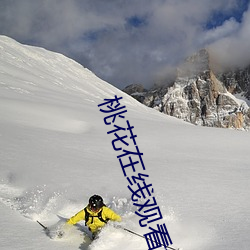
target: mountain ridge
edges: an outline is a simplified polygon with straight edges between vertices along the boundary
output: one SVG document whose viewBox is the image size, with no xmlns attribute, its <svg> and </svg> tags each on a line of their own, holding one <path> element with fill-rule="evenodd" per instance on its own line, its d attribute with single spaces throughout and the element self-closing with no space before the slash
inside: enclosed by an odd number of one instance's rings
<svg viewBox="0 0 250 250">
<path fill-rule="evenodd" d="M 176 117 L 196 125 L 215 127 L 241 129 L 248 130 L 250 126 L 250 110 L 248 105 L 250 94 L 250 66 L 245 69 L 235 69 L 230 71 L 218 72 L 213 67 L 211 60 L 209 51 L 206 49 L 202 49 L 185 60 L 176 70 L 176 77 L 171 85 L 168 84 L 159 86 L 155 86 L 149 90 L 142 89 L 141 85 L 131 85 L 122 90 L 129 94 L 142 103 L 148 106 L 168 115 Z"/>
</svg>

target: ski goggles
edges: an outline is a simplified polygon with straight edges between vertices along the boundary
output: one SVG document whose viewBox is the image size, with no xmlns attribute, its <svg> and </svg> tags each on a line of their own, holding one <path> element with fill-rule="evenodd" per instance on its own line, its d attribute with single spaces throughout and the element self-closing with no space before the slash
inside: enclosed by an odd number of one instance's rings
<svg viewBox="0 0 250 250">
<path fill-rule="evenodd" d="M 90 210 L 94 212 L 98 212 L 101 208 L 100 208 L 96 206 L 92 206 L 94 205 L 90 206 L 89 205 Z"/>
</svg>

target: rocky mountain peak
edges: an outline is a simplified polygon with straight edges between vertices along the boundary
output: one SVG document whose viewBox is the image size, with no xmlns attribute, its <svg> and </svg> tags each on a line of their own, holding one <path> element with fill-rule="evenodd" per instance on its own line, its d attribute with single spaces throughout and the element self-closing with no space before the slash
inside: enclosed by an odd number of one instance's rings
<svg viewBox="0 0 250 250">
<path fill-rule="evenodd" d="M 249 71 L 243 70 L 237 73 L 232 71 L 224 73 L 216 74 L 212 69 L 210 57 L 208 50 L 203 49 L 189 57 L 178 67 L 176 79 L 171 86 L 167 86 L 155 87 L 147 91 L 142 86 L 135 91 L 128 93 L 139 101 L 148 106 L 156 109 L 168 115 L 171 115 L 197 125 L 216 127 L 243 129 L 248 129 L 250 126 L 250 111 L 249 107 L 245 101 L 237 98 L 232 94 L 239 93 L 247 95 L 248 91 L 250 76 Z M 130 85 L 130 90 L 133 88 Z"/>
<path fill-rule="evenodd" d="M 210 70 L 210 65 L 209 54 L 207 50 L 206 49 L 202 49 L 193 55 L 187 58 L 177 69 L 177 77 L 193 77 L 197 75 L 201 75 L 206 73 L 206 72 Z"/>
</svg>

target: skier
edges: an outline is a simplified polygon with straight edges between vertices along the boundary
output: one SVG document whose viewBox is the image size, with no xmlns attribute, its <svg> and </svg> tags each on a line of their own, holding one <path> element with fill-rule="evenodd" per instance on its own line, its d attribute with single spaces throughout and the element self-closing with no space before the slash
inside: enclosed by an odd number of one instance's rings
<svg viewBox="0 0 250 250">
<path fill-rule="evenodd" d="M 102 227 L 106 226 L 105 225 L 109 220 L 121 222 L 121 217 L 109 208 L 105 206 L 105 205 L 101 196 L 97 195 L 94 195 L 89 198 L 89 203 L 86 207 L 70 218 L 67 222 L 67 224 L 73 225 L 80 221 L 81 220 L 85 220 L 85 224 L 89 229 L 92 233 L 92 235 L 93 239 L 94 239 Z"/>
</svg>

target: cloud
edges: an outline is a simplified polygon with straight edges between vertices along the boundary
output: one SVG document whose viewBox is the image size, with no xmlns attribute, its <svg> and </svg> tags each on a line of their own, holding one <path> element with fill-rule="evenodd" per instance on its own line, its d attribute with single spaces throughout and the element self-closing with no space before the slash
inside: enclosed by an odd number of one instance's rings
<svg viewBox="0 0 250 250">
<path fill-rule="evenodd" d="M 210 44 L 214 42 L 218 41 L 226 37 L 230 36 L 238 31 L 240 27 L 240 25 L 233 17 L 228 20 L 225 20 L 223 24 L 220 26 L 216 26 L 218 27 L 209 30 L 205 30 L 203 33 L 203 34 L 200 39 L 200 43 L 203 44 Z"/>
<path fill-rule="evenodd" d="M 147 86 L 155 82 L 164 80 L 169 71 L 184 58 L 199 49 L 212 44 L 212 48 L 219 53 L 223 47 L 234 47 L 238 44 L 242 44 L 244 49 L 248 49 L 247 44 L 244 39 L 249 39 L 249 15 L 247 11 L 241 23 L 234 15 L 235 11 L 242 7 L 237 0 L 199 0 L 182 0 L 178 1 L 172 0 L 132 0 L 128 1 L 118 0 L 74 0 L 70 1 L 64 0 L 51 0 L 37 1 L 29 0 L 15 1 L 1 0 L 0 5 L 0 33 L 7 35 L 21 42 L 41 46 L 64 54 L 76 60 L 105 80 L 121 88 L 131 83 L 142 83 Z M 220 14 L 225 20 L 219 24 L 217 19 Z M 213 23 L 213 28 L 208 29 L 208 24 Z M 236 38 L 233 34 L 237 34 Z"/>
<path fill-rule="evenodd" d="M 242 67 L 246 66 L 250 64 L 250 58 L 249 54 L 250 48 L 250 9 L 244 13 L 241 23 L 238 23 L 236 28 L 220 39 L 215 39 L 215 41 L 210 44 L 210 51 L 214 54 L 215 59 L 218 63 L 223 65 L 226 67 L 236 67 L 234 66 Z M 227 29 L 225 26 L 228 24 L 224 24 L 220 29 Z"/>
</svg>

